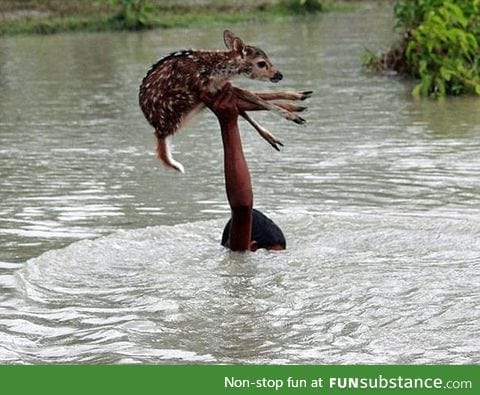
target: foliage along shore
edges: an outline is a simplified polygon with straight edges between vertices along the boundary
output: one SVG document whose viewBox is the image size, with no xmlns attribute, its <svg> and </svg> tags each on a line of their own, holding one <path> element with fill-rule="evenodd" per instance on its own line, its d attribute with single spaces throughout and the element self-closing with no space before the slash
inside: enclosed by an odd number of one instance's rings
<svg viewBox="0 0 480 395">
<path fill-rule="evenodd" d="M 401 40 L 388 52 L 378 56 L 370 52 L 367 56 L 366 65 L 369 69 L 379 71 L 390 70 L 419 79 L 419 83 L 415 86 L 412 93 L 416 96 L 440 97 L 467 94 L 480 95 L 480 0 L 398 0 L 394 8 L 397 25 L 403 32 Z"/>
<path fill-rule="evenodd" d="M 211 0 L 206 2 L 186 1 L 138 0 L 98 0 L 94 1 L 76 0 L 1 0 L 0 5 L 0 35 L 25 34 L 48 34 L 71 31 L 114 31 L 196 26 L 216 24 L 264 20 L 298 14 L 309 14 L 333 9 L 352 8 L 351 3 L 362 2 L 358 0 L 266 0 L 262 1 L 246 0 L 241 2 L 223 3 L 218 0 Z"/>
</svg>

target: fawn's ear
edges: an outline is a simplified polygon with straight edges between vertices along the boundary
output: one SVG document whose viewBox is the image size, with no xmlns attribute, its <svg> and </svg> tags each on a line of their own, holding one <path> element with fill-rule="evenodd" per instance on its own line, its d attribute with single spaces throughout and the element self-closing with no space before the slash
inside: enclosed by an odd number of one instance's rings
<svg viewBox="0 0 480 395">
<path fill-rule="evenodd" d="M 223 35 L 225 44 L 228 49 L 231 50 L 233 49 L 233 43 L 236 37 L 230 30 L 225 30 Z"/>
<path fill-rule="evenodd" d="M 234 35 L 234 33 L 229 30 L 225 30 L 224 33 L 224 40 L 225 44 L 228 49 L 236 52 L 244 56 L 246 55 L 246 46 L 240 38 Z"/>
</svg>

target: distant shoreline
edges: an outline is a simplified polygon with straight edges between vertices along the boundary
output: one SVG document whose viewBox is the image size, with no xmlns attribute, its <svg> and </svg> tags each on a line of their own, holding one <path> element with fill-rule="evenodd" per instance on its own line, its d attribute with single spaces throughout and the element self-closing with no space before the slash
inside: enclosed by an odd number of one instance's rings
<svg viewBox="0 0 480 395">
<path fill-rule="evenodd" d="M 178 2 L 173 5 L 160 5 L 153 1 L 145 1 L 145 9 L 132 11 L 124 5 L 134 1 L 115 1 L 102 0 L 87 2 L 83 0 L 31 0 L 27 2 L 18 0 L 2 0 L 0 7 L 0 36 L 22 34 L 51 34 L 63 32 L 86 31 L 129 31 L 178 27 L 210 26 L 216 24 L 263 21 L 303 14 L 310 14 L 322 11 L 337 10 L 352 10 L 359 6 L 354 3 L 369 2 L 364 0 L 339 1 L 327 0 L 281 0 L 277 1 L 267 0 L 262 2 L 245 0 L 240 5 L 239 2 L 224 4 L 215 0 Z"/>
</svg>

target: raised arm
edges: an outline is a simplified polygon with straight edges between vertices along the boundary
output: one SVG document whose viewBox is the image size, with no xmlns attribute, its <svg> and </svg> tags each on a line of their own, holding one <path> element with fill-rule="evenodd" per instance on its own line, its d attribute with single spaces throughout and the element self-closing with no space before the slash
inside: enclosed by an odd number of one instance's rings
<svg viewBox="0 0 480 395">
<path fill-rule="evenodd" d="M 224 168 L 227 197 L 231 208 L 232 216 L 228 247 L 234 251 L 241 251 L 250 250 L 251 246 L 252 218 L 253 196 L 251 181 L 248 167 L 244 156 L 237 122 L 239 113 L 237 98 L 232 93 L 230 84 L 226 84 L 220 93 L 214 99 L 206 99 L 205 101 L 208 106 L 216 115 L 220 123 L 224 152 Z"/>
</svg>

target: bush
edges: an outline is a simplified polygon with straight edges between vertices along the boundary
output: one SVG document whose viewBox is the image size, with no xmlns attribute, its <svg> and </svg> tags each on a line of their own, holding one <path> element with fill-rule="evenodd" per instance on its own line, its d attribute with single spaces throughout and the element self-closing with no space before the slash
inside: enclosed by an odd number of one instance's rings
<svg viewBox="0 0 480 395">
<path fill-rule="evenodd" d="M 115 18 L 119 22 L 123 24 L 128 29 L 141 29 L 149 27 L 154 10 L 152 6 L 146 3 L 146 0 L 109 0 L 114 5 L 119 6 L 120 10 Z"/>
<path fill-rule="evenodd" d="M 400 73 L 408 74 L 418 77 L 420 81 L 413 90 L 413 94 L 417 95 L 438 97 L 448 95 L 457 95 L 469 92 L 480 95 L 480 0 L 402 0 L 397 2 L 394 10 L 398 28 L 404 29 L 404 35 L 400 43 L 388 53 L 378 57 L 370 57 L 367 63 L 371 68 L 382 69 L 392 69 Z"/>
<path fill-rule="evenodd" d="M 322 1 L 318 0 L 284 0 L 279 3 L 286 9 L 294 14 L 307 14 L 319 12 L 323 11 L 323 6 Z"/>
</svg>

